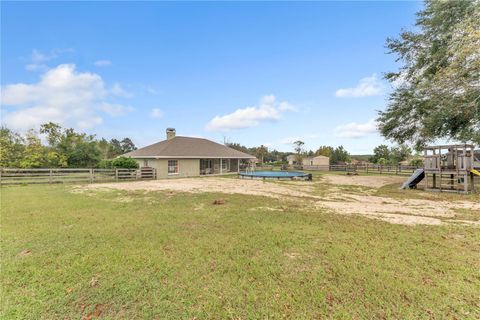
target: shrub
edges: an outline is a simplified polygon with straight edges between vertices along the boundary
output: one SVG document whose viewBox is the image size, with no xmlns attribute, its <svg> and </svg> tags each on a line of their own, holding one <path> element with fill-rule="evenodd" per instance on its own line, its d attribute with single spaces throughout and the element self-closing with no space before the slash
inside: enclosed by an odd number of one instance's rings
<svg viewBox="0 0 480 320">
<path fill-rule="evenodd" d="M 410 166 L 414 166 L 419 167 L 423 166 L 423 159 L 421 158 L 415 158 L 411 160 L 409 164 Z"/>
<path fill-rule="evenodd" d="M 380 158 L 379 160 L 378 158 L 377 164 L 380 165 L 385 165 L 387 164 L 387 160 L 384 158 Z"/>
<path fill-rule="evenodd" d="M 98 167 L 102 169 L 110 169 L 112 168 L 112 164 L 113 160 L 109 159 L 104 159 L 99 162 Z"/>
<path fill-rule="evenodd" d="M 122 168 L 135 169 L 139 168 L 138 162 L 134 160 L 134 159 L 121 156 L 122 157 L 115 158 L 112 162 L 112 167 L 117 168 Z"/>
</svg>

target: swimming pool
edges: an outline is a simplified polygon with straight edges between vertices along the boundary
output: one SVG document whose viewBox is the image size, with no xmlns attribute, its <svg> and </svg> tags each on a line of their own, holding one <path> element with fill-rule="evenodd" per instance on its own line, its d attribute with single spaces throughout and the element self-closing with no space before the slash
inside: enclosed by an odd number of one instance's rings
<svg viewBox="0 0 480 320">
<path fill-rule="evenodd" d="M 311 179 L 311 175 L 303 172 L 299 172 L 279 171 L 255 171 L 253 172 L 240 172 L 239 175 L 242 178 L 260 178 L 267 179 L 265 178 L 278 179 L 292 179 L 296 178 Z"/>
</svg>

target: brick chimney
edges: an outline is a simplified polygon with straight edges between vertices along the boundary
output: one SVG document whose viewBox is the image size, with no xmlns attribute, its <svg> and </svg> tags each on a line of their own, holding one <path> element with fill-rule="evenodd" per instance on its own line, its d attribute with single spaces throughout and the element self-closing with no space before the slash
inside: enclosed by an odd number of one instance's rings
<svg viewBox="0 0 480 320">
<path fill-rule="evenodd" d="M 176 130 L 173 128 L 167 128 L 166 131 L 167 140 L 169 140 L 175 137 L 176 135 Z"/>
</svg>

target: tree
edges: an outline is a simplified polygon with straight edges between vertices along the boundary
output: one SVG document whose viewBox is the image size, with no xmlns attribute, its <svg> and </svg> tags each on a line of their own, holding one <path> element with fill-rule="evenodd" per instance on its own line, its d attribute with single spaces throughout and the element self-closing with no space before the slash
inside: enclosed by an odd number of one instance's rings
<svg viewBox="0 0 480 320">
<path fill-rule="evenodd" d="M 394 91 L 390 94 L 388 108 L 378 114 L 379 129 L 384 136 L 401 144 L 409 141 L 414 143 L 417 149 L 437 139 L 443 138 L 480 143 L 480 61 L 479 49 L 480 45 L 480 0 L 464 1 L 440 1 L 426 0 L 424 9 L 417 14 L 416 26 L 419 32 L 404 31 L 398 39 L 387 39 L 387 47 L 398 56 L 397 61 L 403 62 L 399 71 L 386 73 L 386 77 L 394 86 Z"/>
<path fill-rule="evenodd" d="M 42 124 L 40 127 L 40 133 L 46 135 L 46 139 L 49 145 L 53 148 L 57 147 L 60 142 L 61 142 L 63 135 L 61 126 L 57 124 L 52 122 L 47 122 L 49 123 Z"/>
<path fill-rule="evenodd" d="M 110 146 L 109 157 L 107 158 L 113 158 L 124 153 L 123 150 L 122 145 L 120 141 L 116 139 L 111 139 L 110 142 Z"/>
<path fill-rule="evenodd" d="M 135 145 L 130 138 L 125 138 L 121 141 L 120 145 L 121 144 L 122 153 L 127 153 L 133 151 L 137 149 Z"/>
<path fill-rule="evenodd" d="M 383 158 L 379 158 L 377 162 L 378 165 L 382 165 L 382 166 L 387 164 L 387 159 Z"/>
<path fill-rule="evenodd" d="M 386 145 L 382 144 L 374 148 L 374 155 L 368 160 L 373 163 L 380 164 L 379 160 L 382 159 L 386 162 L 384 164 L 398 165 L 396 164 L 407 159 L 411 156 L 412 150 L 408 146 L 404 145 L 400 145 L 390 148 Z"/>
<path fill-rule="evenodd" d="M 261 147 L 256 148 L 255 152 L 255 156 L 260 160 L 260 163 L 264 163 L 264 159 L 265 157 L 268 153 L 268 148 L 263 145 L 259 146 Z"/>
<path fill-rule="evenodd" d="M 330 163 L 333 164 L 337 164 L 350 162 L 351 158 L 349 153 L 345 150 L 343 146 L 338 146 L 340 147 L 335 148 L 332 153 L 330 157 Z"/>
<path fill-rule="evenodd" d="M 20 167 L 25 168 L 38 168 L 42 167 L 46 163 L 45 158 L 45 150 L 41 143 L 40 139 L 38 138 L 33 130 L 27 132 L 23 159 L 19 163 Z"/>
<path fill-rule="evenodd" d="M 368 160 L 373 163 L 378 163 L 379 159 L 382 159 L 382 157 L 385 161 L 390 158 L 390 150 L 388 146 L 383 144 L 374 148 L 374 155 Z"/>
<path fill-rule="evenodd" d="M 97 141 L 97 146 L 100 152 L 101 158 L 104 159 L 108 159 L 112 158 L 111 153 L 111 146 L 109 142 L 104 138 L 100 139 L 102 140 Z"/>
<path fill-rule="evenodd" d="M 398 145 L 400 146 L 392 147 L 390 150 L 390 157 L 388 160 L 389 164 L 396 165 L 400 162 L 406 160 L 411 156 L 412 152 L 412 151 L 408 146 L 404 145 Z"/>
<path fill-rule="evenodd" d="M 330 157 L 332 155 L 334 148 L 330 146 L 321 146 L 315 153 L 316 156 L 323 156 Z"/>
<path fill-rule="evenodd" d="M 0 167 L 10 167 L 14 168 L 20 166 L 20 162 L 23 157 L 24 147 L 24 139 L 17 133 L 7 128 L 2 126 L 0 129 Z"/>
<path fill-rule="evenodd" d="M 305 143 L 303 141 L 299 140 L 298 140 L 293 143 L 295 147 L 294 148 L 294 149 L 296 153 L 296 162 L 298 163 L 302 163 L 304 150 L 303 147 Z"/>
<path fill-rule="evenodd" d="M 413 158 L 409 163 L 410 166 L 420 167 L 423 166 L 423 159 L 419 157 L 415 157 L 417 158 Z"/>
</svg>

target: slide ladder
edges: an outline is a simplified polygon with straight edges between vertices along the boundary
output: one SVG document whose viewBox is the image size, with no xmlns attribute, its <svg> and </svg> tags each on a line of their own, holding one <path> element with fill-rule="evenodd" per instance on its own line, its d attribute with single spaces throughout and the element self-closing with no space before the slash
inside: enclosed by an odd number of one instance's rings
<svg viewBox="0 0 480 320">
<path fill-rule="evenodd" d="M 404 189 L 411 188 L 409 189 L 415 188 L 418 183 L 423 180 L 425 176 L 425 172 L 424 169 L 416 169 L 414 173 L 409 177 L 401 187 L 400 189 Z"/>
</svg>

